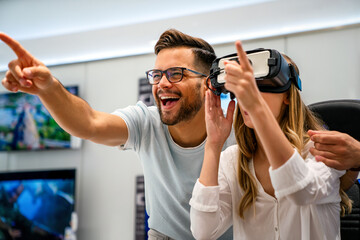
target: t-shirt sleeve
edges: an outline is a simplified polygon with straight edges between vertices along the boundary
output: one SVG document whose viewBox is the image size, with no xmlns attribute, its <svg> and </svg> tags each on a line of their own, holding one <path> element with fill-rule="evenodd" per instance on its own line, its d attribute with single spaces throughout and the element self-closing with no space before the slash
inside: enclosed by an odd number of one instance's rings
<svg viewBox="0 0 360 240">
<path fill-rule="evenodd" d="M 115 110 L 112 114 L 116 115 L 122 118 L 125 122 L 127 126 L 128 130 L 128 138 L 125 144 L 118 147 L 123 150 L 127 150 L 131 149 L 136 151 L 140 148 L 140 144 L 141 140 L 146 132 L 145 130 L 149 128 L 150 123 L 151 119 L 151 112 L 149 109 L 157 107 L 147 107 L 143 102 L 139 102 L 133 106 L 129 106 L 125 108 Z"/>
</svg>

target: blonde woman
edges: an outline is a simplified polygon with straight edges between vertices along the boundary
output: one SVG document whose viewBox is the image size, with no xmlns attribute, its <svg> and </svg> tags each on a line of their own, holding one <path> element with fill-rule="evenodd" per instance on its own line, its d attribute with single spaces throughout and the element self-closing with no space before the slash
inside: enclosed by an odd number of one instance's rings
<svg viewBox="0 0 360 240">
<path fill-rule="evenodd" d="M 308 150 L 314 145 L 307 134 L 308 129 L 322 129 L 320 121 L 315 118 L 302 101 L 296 84 L 292 84 L 287 91 L 280 93 L 270 93 L 260 92 L 256 84 L 252 68 L 239 41 L 236 45 L 240 64 L 235 61 L 225 62 L 226 81 L 225 88 L 234 94 L 237 100 L 234 126 L 237 144 L 228 148 L 221 154 L 221 148 L 231 130 L 234 108 L 234 102 L 230 103 L 227 117 L 223 116 L 220 104 L 220 99 L 209 91 L 206 94 L 206 117 L 207 139 L 202 169 L 198 180 L 195 185 L 190 203 L 191 207 L 191 229 L 195 239 L 217 239 L 229 226 L 233 225 L 234 239 L 334 239 L 340 239 L 340 212 L 351 209 L 351 203 L 345 194 L 340 191 L 340 177 L 346 172 L 330 168 L 314 159 Z M 287 61 L 298 71 L 296 66 L 288 57 L 284 56 Z"/>
</svg>

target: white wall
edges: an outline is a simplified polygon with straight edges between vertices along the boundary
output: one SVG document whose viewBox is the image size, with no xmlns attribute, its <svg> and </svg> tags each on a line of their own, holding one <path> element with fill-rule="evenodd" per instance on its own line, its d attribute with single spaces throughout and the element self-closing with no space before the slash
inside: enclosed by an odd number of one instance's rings
<svg viewBox="0 0 360 240">
<path fill-rule="evenodd" d="M 222 44 L 239 39 L 248 40 L 266 37 L 279 36 L 307 31 L 355 24 L 360 23 L 360 0 L 228 0 L 224 1 L 208 0 L 198 0 L 166 1 L 154 0 L 150 1 L 144 0 L 133 1 L 123 0 L 62 0 L 61 2 L 44 0 L 0 0 L 0 29 L 21 42 L 28 50 L 48 65 L 54 65 L 134 55 L 152 53 L 154 44 L 161 33 L 167 28 L 176 28 L 191 35 L 205 38 L 210 44 Z M 13 55 L 11 51 L 7 51 L 7 47 L 0 42 L 0 72 L 6 68 L 9 57 Z M 31 11 L 31 20 L 27 19 Z"/>
<path fill-rule="evenodd" d="M 62 168 L 76 167 L 78 171 L 77 196 L 77 208 L 79 215 L 79 240 L 100 240 L 134 239 L 134 218 L 135 176 L 142 173 L 142 168 L 134 152 L 122 152 L 115 148 L 98 145 L 85 140 L 80 150 L 51 151 L 20 153 L 0 153 L 0 170 L 4 170 Z M 260 47 L 273 48 L 286 53 L 293 58 L 300 68 L 303 85 L 303 96 L 306 103 L 311 103 L 324 100 L 346 98 L 360 98 L 360 74 L 358 66 L 360 66 L 360 26 L 356 25 L 352 27 L 341 28 L 261 39 L 245 41 L 244 46 L 247 50 Z M 153 67 L 155 57 L 152 53 L 109 60 L 79 63 L 70 65 L 54 66 L 50 68 L 54 75 L 61 80 L 64 85 L 78 84 L 80 88 L 80 96 L 86 100 L 95 109 L 106 112 L 112 112 L 115 108 L 124 107 L 136 103 L 138 91 L 138 79 L 144 76 L 144 71 Z M 235 52 L 233 42 L 214 46 L 218 56 Z M 3 79 L 4 73 L 0 73 L 0 78 Z"/>
</svg>

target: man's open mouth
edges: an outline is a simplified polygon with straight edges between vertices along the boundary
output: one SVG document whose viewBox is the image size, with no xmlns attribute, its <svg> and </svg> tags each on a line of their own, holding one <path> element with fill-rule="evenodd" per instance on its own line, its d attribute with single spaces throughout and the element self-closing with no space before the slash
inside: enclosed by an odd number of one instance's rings
<svg viewBox="0 0 360 240">
<path fill-rule="evenodd" d="M 172 106 L 180 99 L 179 97 L 169 96 L 164 96 L 160 97 L 161 102 L 163 106 L 167 107 L 171 107 Z"/>
</svg>

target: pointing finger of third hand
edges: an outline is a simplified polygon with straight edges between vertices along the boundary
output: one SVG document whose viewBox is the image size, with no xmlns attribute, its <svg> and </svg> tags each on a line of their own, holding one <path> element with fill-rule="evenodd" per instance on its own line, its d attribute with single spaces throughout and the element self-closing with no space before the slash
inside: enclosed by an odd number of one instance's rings
<svg viewBox="0 0 360 240">
<path fill-rule="evenodd" d="M 311 135 L 319 134 L 330 135 L 336 135 L 340 134 L 340 132 L 332 130 L 333 131 L 327 130 L 308 130 L 308 134 Z"/>
<path fill-rule="evenodd" d="M 325 144 L 329 144 L 330 145 L 335 144 L 339 144 L 339 137 L 337 135 L 329 134 L 316 134 L 311 136 L 311 140 L 314 142 Z"/>
</svg>

